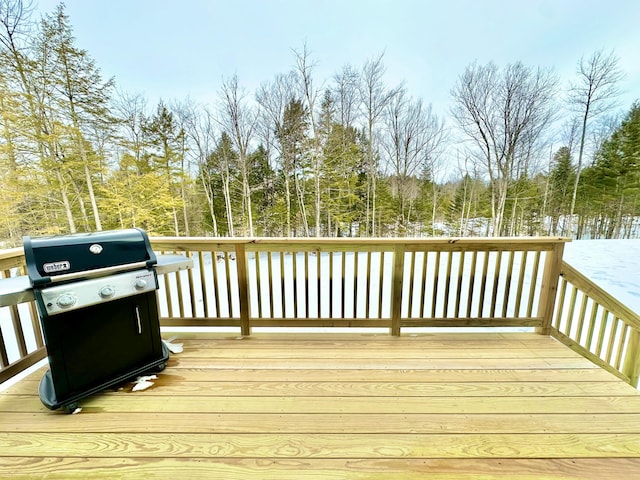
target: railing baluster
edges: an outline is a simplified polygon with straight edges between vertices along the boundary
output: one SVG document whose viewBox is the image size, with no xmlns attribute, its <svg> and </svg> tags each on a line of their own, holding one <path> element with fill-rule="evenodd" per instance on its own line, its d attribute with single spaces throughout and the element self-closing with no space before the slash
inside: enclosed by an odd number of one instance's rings
<svg viewBox="0 0 640 480">
<path fill-rule="evenodd" d="M 283 319 L 286 318 L 286 306 L 285 301 L 286 297 L 285 286 L 285 272 L 284 263 L 285 265 L 284 258 L 285 254 L 284 250 L 279 252 L 280 276 L 280 281 L 281 303 L 282 312 L 281 316 Z"/>
<path fill-rule="evenodd" d="M 622 359 L 622 355 L 626 345 L 627 341 L 627 336 L 630 329 L 629 325 L 625 323 L 623 329 L 621 333 L 615 360 L 614 367 L 618 370 L 620 370 Z"/>
<path fill-rule="evenodd" d="M 450 290 L 451 278 L 452 260 L 453 256 L 453 252 L 447 252 L 447 262 L 445 280 L 445 286 L 443 307 L 442 318 L 448 318 L 448 313 Z"/>
<path fill-rule="evenodd" d="M 333 303 L 334 289 L 333 275 L 334 259 L 334 252 L 328 252 L 329 260 L 329 313 L 328 317 L 333 319 L 333 307 L 334 301 Z"/>
<path fill-rule="evenodd" d="M 457 318 L 459 317 L 461 301 L 462 291 L 462 287 L 464 272 L 465 256 L 466 252 L 459 252 L 459 257 L 458 272 L 456 284 L 456 296 L 454 317 Z"/>
<path fill-rule="evenodd" d="M 322 250 L 318 249 L 317 256 L 317 311 L 317 318 L 322 318 L 321 309 L 321 255 L 321 251 Z"/>
<path fill-rule="evenodd" d="M 566 292 L 568 284 L 562 277 L 560 280 L 561 284 L 560 295 L 558 300 L 556 304 L 557 311 L 554 326 L 559 332 L 560 330 L 562 318 L 562 314 L 564 313 L 564 305 Z"/>
<path fill-rule="evenodd" d="M 266 252 L 267 254 L 268 283 L 269 290 L 267 298 L 268 302 L 269 318 L 273 319 L 275 315 L 275 297 L 274 293 L 275 291 L 274 286 L 275 276 L 273 270 L 273 252 Z"/>
<path fill-rule="evenodd" d="M 476 272 L 477 262 L 477 251 L 473 251 L 472 255 L 472 259 L 470 272 L 469 287 L 468 302 L 466 314 L 467 318 L 471 318 L 472 312 L 472 305 L 475 293 L 474 291 L 475 283 Z"/>
<path fill-rule="evenodd" d="M 293 250 L 292 255 L 292 265 L 293 273 L 292 271 L 293 294 L 293 302 L 294 318 L 299 318 L 298 311 L 298 297 L 297 266 L 297 252 Z"/>
<path fill-rule="evenodd" d="M 221 318 L 220 291 L 219 286 L 218 269 L 217 265 L 218 261 L 217 256 L 217 252 L 213 251 L 211 252 L 212 260 L 213 282 L 214 282 L 215 302 L 216 314 L 217 318 Z"/>
<path fill-rule="evenodd" d="M 180 317 L 185 317 L 185 313 L 183 293 L 182 282 L 181 272 L 179 271 L 172 274 L 176 280 L 176 285 L 178 301 L 178 306 Z"/>
<path fill-rule="evenodd" d="M 367 254 L 367 262 L 366 285 L 366 296 L 365 301 L 366 299 L 365 310 L 365 318 L 371 318 L 370 304 L 371 286 L 371 264 L 372 260 L 371 259 L 372 253 L 370 250 Z"/>
<path fill-rule="evenodd" d="M 585 343 L 585 347 L 587 350 L 591 350 L 591 346 L 595 329 L 597 313 L 599 306 L 594 300 L 593 303 L 589 324 L 589 327 L 587 337 L 587 339 Z"/>
<path fill-rule="evenodd" d="M 613 355 L 613 350 L 616 339 L 620 321 L 615 315 L 613 318 L 613 325 L 612 329 L 610 333 L 609 339 L 606 356 L 605 355 L 605 360 L 607 363 L 611 363 L 612 353 Z"/>
<path fill-rule="evenodd" d="M 521 315 L 520 311 L 521 307 L 521 301 L 523 294 L 524 281 L 526 269 L 527 261 L 527 251 L 521 252 L 521 258 L 520 267 L 516 297 L 516 301 L 514 309 L 514 316 L 518 319 Z"/>
<path fill-rule="evenodd" d="M 195 292 L 194 273 L 194 269 L 190 269 L 185 273 L 187 274 L 189 289 L 189 294 L 191 305 L 191 318 L 196 318 L 196 308 L 197 308 Z M 194 252 L 188 252 L 187 255 L 193 262 Z"/>
<path fill-rule="evenodd" d="M 540 251 L 536 251 L 534 259 L 534 262 L 531 279 L 531 283 L 529 293 L 527 310 L 526 317 L 532 317 L 533 306 L 535 298 L 535 293 L 537 284 L 539 267 L 540 262 L 541 252 Z"/>
<path fill-rule="evenodd" d="M 435 262 L 433 280 L 433 292 L 431 310 L 431 318 L 436 318 L 437 297 L 438 291 L 439 276 L 440 264 L 440 251 L 437 251 L 435 255 Z"/>
<path fill-rule="evenodd" d="M 576 287 L 572 285 L 571 288 L 571 295 L 570 299 L 569 310 L 566 323 L 565 325 L 564 332 L 567 336 L 571 337 L 571 329 L 574 315 L 577 296 L 578 291 Z"/>
<path fill-rule="evenodd" d="M 423 257 L 421 282 L 421 286 L 419 290 L 419 297 L 418 304 L 419 306 L 418 315 L 421 315 L 423 318 L 426 317 L 426 291 L 427 271 L 428 255 L 428 251 L 424 250 L 423 252 Z"/>
<path fill-rule="evenodd" d="M 497 255 L 494 274 L 494 278 L 492 291 L 491 302 L 490 317 L 495 319 L 495 314 L 498 292 L 499 282 L 501 271 L 501 266 L 503 251 L 497 251 L 496 254 Z"/>
<path fill-rule="evenodd" d="M 26 346 L 25 337 L 21 321 L 19 311 L 17 305 L 11 305 L 7 307 L 9 312 L 14 331 L 15 339 L 17 344 L 18 350 L 20 357 L 26 356 L 28 352 Z M 2 277 L 7 278 L 11 277 L 11 270 L 4 270 Z M 1 343 L 4 345 L 4 342 Z"/>
<path fill-rule="evenodd" d="M 607 326 L 611 323 L 609 320 L 609 312 L 605 309 L 603 309 L 601 320 L 600 328 L 595 352 L 596 356 L 601 357 L 602 350 L 604 342 L 604 338 Z"/>
<path fill-rule="evenodd" d="M 20 357 L 26 356 L 28 352 L 27 350 L 24 333 L 17 305 L 9 306 L 10 317 L 13 325 L 15 338 L 17 344 Z"/>
<path fill-rule="evenodd" d="M 584 324 L 586 309 L 587 304 L 589 297 L 585 294 L 583 294 L 583 298 L 578 318 L 579 322 L 578 321 L 577 332 L 575 338 L 581 344 L 580 340 L 582 337 L 583 328 Z"/>
<path fill-rule="evenodd" d="M 507 317 L 508 309 L 508 305 L 510 296 L 512 279 L 512 273 L 514 264 L 514 260 L 515 252 L 508 252 L 509 259 L 508 263 L 506 281 L 505 281 L 503 302 L 502 313 L 502 317 L 505 318 Z"/>
<path fill-rule="evenodd" d="M 358 284 L 359 277 L 358 270 L 358 263 L 359 251 L 354 251 L 354 289 L 353 312 L 353 319 L 357 318 L 358 314 L 357 307 L 359 297 L 358 296 L 359 289 Z"/>
<path fill-rule="evenodd" d="M 208 297 L 209 297 L 205 275 L 206 271 L 205 268 L 205 264 L 204 255 L 202 251 L 198 251 L 198 261 L 200 278 L 202 295 L 203 305 L 204 317 L 212 317 L 211 313 L 209 309 L 209 304 Z"/>
<path fill-rule="evenodd" d="M 484 253 L 483 268 L 481 280 L 481 284 L 479 301 L 478 308 L 478 317 L 481 318 L 483 317 L 484 305 L 485 295 L 487 280 L 489 260 L 490 251 L 485 251 Z"/>
<path fill-rule="evenodd" d="M 342 250 L 341 255 L 341 268 L 342 272 L 341 279 L 341 318 L 346 318 L 345 311 L 345 298 L 346 294 L 345 290 L 346 274 L 346 260 L 347 252 Z"/>
<path fill-rule="evenodd" d="M 231 281 L 230 268 L 230 252 L 224 252 L 224 256 L 225 276 L 227 292 L 227 298 L 229 313 L 230 318 L 234 318 L 236 313 L 233 306 L 232 297 Z"/>
<path fill-rule="evenodd" d="M 418 285 L 418 316 L 424 317 L 426 316 L 425 307 L 425 303 L 427 283 L 427 256 L 428 252 L 426 250 L 422 252 L 422 273 L 420 279 L 420 285 Z"/>
<path fill-rule="evenodd" d="M 380 252 L 379 276 L 378 285 L 379 285 L 378 294 L 378 318 L 381 319 L 383 314 L 382 312 L 383 296 L 384 273 L 385 259 L 385 252 Z"/>
<path fill-rule="evenodd" d="M 310 318 L 310 313 L 309 315 L 310 307 L 310 302 L 309 279 L 309 252 L 305 251 L 304 254 L 304 279 L 305 291 L 304 295 L 305 303 L 305 318 Z"/>
<path fill-rule="evenodd" d="M 165 297 L 167 305 L 168 316 L 170 317 L 174 316 L 173 310 L 173 306 L 171 293 L 171 289 L 170 274 L 167 273 L 163 275 L 163 279 L 165 288 Z M 164 251 L 160 253 L 165 253 Z"/>
<path fill-rule="evenodd" d="M 410 270 L 408 282 L 408 308 L 407 317 L 411 318 L 413 316 L 412 312 L 413 308 L 413 304 L 415 273 L 415 252 L 410 252 L 409 256 L 410 260 Z"/>
<path fill-rule="evenodd" d="M 260 251 L 255 251 L 254 254 L 255 269 L 256 277 L 256 289 L 257 311 L 257 317 L 260 318 L 262 317 L 262 303 L 261 280 L 260 255 Z"/>
</svg>

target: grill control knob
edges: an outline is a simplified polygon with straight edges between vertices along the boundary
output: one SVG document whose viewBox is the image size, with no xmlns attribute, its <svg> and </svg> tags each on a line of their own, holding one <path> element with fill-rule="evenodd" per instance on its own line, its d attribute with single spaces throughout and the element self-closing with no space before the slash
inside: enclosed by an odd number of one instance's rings
<svg viewBox="0 0 640 480">
<path fill-rule="evenodd" d="M 142 290 L 146 288 L 148 283 L 147 282 L 145 279 L 141 278 L 140 278 L 136 280 L 135 284 L 135 288 L 138 290 Z"/>
<path fill-rule="evenodd" d="M 61 308 L 68 308 L 72 306 L 76 303 L 76 299 L 73 295 L 66 293 L 68 294 L 63 294 L 58 297 L 56 301 L 56 304 Z"/>
<path fill-rule="evenodd" d="M 103 286 L 99 291 L 100 298 L 101 297 L 106 299 L 111 297 L 115 295 L 115 290 L 113 286 L 107 285 L 108 286 Z"/>
</svg>

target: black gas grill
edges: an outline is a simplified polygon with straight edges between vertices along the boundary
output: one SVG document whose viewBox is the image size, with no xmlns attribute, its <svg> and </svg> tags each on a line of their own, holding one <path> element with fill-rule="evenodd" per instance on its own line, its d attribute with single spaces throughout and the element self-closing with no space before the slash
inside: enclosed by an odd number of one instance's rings
<svg viewBox="0 0 640 480">
<path fill-rule="evenodd" d="M 50 237 L 24 238 L 24 249 L 28 275 L 33 291 L 41 321 L 50 367 L 40 383 L 39 396 L 44 405 L 50 409 L 62 408 L 68 412 L 75 411 L 78 400 L 149 371 L 164 369 L 168 358 L 168 351 L 161 341 L 156 294 L 158 283 L 155 268 L 157 260 L 145 232 L 138 229 Z"/>
</svg>

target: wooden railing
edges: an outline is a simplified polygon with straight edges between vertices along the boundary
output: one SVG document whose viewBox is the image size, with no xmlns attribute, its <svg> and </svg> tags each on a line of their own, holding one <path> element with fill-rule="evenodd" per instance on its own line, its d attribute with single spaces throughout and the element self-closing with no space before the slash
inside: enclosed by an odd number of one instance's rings
<svg viewBox="0 0 640 480">
<path fill-rule="evenodd" d="M 600 366 L 634 386 L 638 386 L 640 371 L 640 317 L 564 261 L 561 270 L 561 278 L 557 296 L 551 335 L 563 343 Z"/>
<path fill-rule="evenodd" d="M 152 240 L 153 249 L 167 253 L 182 253 L 194 259 L 195 268 L 191 271 L 168 274 L 162 278 L 161 321 L 164 326 L 239 326 L 243 335 L 249 335 L 252 327 L 382 327 L 399 336 L 402 327 L 534 327 L 548 335 L 565 240 L 549 238 L 453 239 L 245 239 L 156 238 Z"/>
<path fill-rule="evenodd" d="M 28 302 L 15 305 L 0 307 L 0 383 L 17 374 L 46 357 L 46 353 L 39 321 L 34 302 Z M 8 278 L 26 274 L 23 249 L 17 248 L 0 252 L 0 278 Z"/>
<path fill-rule="evenodd" d="M 486 239 L 248 239 L 152 238 L 154 251 L 186 255 L 193 259 L 195 267 L 191 270 L 161 275 L 158 294 L 162 326 L 215 326 L 237 327 L 243 335 L 250 335 L 252 327 L 385 327 L 395 336 L 407 327 L 535 327 L 539 333 L 549 334 L 626 381 L 637 386 L 640 367 L 640 318 L 563 261 L 564 239 L 550 238 Z M 33 301 L 0 308 L 0 383 L 46 357 L 38 316 Z M 21 248 L 0 252 L 0 277 L 24 275 L 24 256 Z"/>
</svg>

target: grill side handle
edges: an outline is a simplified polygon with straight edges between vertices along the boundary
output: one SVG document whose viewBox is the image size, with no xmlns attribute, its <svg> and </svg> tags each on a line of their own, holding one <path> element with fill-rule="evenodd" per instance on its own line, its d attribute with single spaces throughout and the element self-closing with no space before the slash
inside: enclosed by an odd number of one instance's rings
<svg viewBox="0 0 640 480">
<path fill-rule="evenodd" d="M 31 239 L 29 236 L 23 236 L 23 246 L 28 277 L 32 286 L 37 287 L 51 283 L 51 276 L 41 276 L 38 270 Z"/>
<path fill-rule="evenodd" d="M 151 246 L 149 238 L 146 232 L 142 228 L 135 227 L 135 230 L 139 231 L 143 239 L 147 254 L 148 259 L 146 261 L 146 268 L 150 268 L 157 264 L 157 259 L 156 255 Z"/>
<path fill-rule="evenodd" d="M 58 275 L 50 278 L 50 283 L 55 283 L 73 280 L 85 279 L 103 276 L 120 272 L 144 268 L 147 268 L 148 261 L 143 261 L 139 262 L 113 266 L 90 270 Z"/>
</svg>

